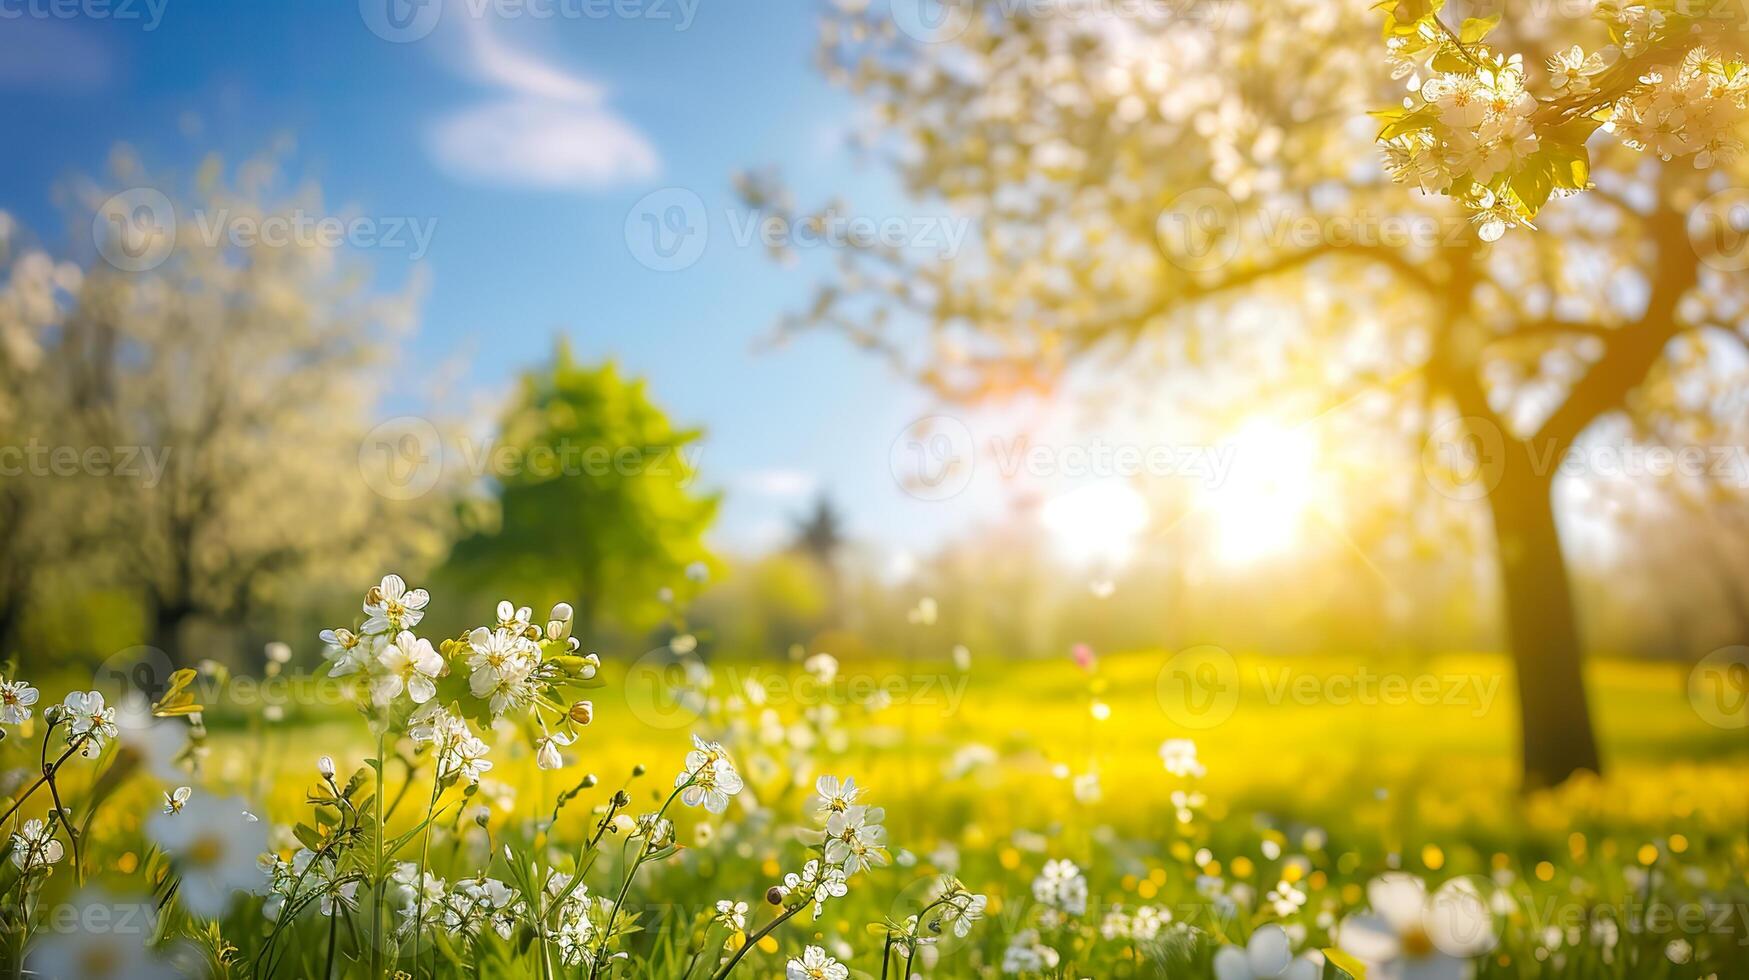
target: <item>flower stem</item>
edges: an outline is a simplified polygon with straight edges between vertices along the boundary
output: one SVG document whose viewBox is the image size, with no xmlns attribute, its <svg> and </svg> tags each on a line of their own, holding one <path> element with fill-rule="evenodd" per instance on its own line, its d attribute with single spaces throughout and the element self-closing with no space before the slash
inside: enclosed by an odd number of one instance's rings
<svg viewBox="0 0 1749 980">
<path fill-rule="evenodd" d="M 712 976 L 711 980 L 724 980 L 750 949 L 779 926 L 797 914 L 808 905 L 809 901 L 803 901 L 787 909 L 779 916 L 756 933 L 748 937 L 746 942 L 736 950 L 727 963 L 716 973 Z"/>
<path fill-rule="evenodd" d="M 649 851 L 649 839 L 641 839 L 637 851 L 605 923 L 603 936 L 589 974 L 590 980 L 594 980 L 605 958 L 607 944 L 611 937 L 619 911 L 628 893 L 635 875 Z M 695 776 L 694 771 L 687 780 L 676 787 L 658 811 L 651 825 L 652 831 L 661 821 L 666 811 L 685 788 L 691 785 Z M 634 828 L 634 833 L 640 832 L 641 828 Z"/>
<path fill-rule="evenodd" d="M 427 866 L 433 814 L 442 788 L 442 780 L 438 778 L 438 773 L 434 770 L 433 775 L 434 783 L 426 814 L 418 873 L 414 881 L 415 893 L 415 929 L 413 935 L 413 976 L 418 976 L 420 958 L 419 953 L 419 943 L 423 935 L 424 882 Z M 433 969 L 435 975 L 435 963 Z"/>
<path fill-rule="evenodd" d="M 323 980 L 332 980 L 335 957 L 337 928 L 340 916 L 340 909 L 335 907 L 330 918 L 330 926 L 328 932 L 327 950 L 323 975 Z"/>
<path fill-rule="evenodd" d="M 56 770 L 75 753 L 82 742 L 82 737 L 79 742 L 71 743 L 68 748 L 53 764 L 45 768 L 45 773 L 0 816 L 0 823 L 7 821 L 38 789 L 47 784 L 51 770 Z M 46 753 L 47 735 L 46 731 L 44 747 Z"/>
<path fill-rule="evenodd" d="M 380 934 L 383 902 L 386 893 L 383 869 L 383 849 L 386 830 L 383 797 L 384 791 L 385 743 L 386 727 L 378 732 L 375 771 L 375 803 L 377 814 L 375 833 L 375 861 L 373 867 L 375 893 L 372 908 L 371 977 L 376 978 L 382 976 Z"/>
</svg>

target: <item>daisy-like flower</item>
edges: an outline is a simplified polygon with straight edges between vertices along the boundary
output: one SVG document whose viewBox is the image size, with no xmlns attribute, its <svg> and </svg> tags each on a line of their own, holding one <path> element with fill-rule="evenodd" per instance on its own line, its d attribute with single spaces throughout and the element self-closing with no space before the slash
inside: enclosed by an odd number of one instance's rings
<svg viewBox="0 0 1749 980">
<path fill-rule="evenodd" d="M 1085 914 L 1088 894 L 1087 882 L 1077 865 L 1068 860 L 1051 860 L 1046 863 L 1039 876 L 1034 880 L 1032 888 L 1035 899 L 1055 909 L 1074 915 Z"/>
<path fill-rule="evenodd" d="M 416 864 L 412 862 L 399 862 L 391 878 L 400 890 L 402 906 L 398 913 L 401 918 L 400 930 L 403 934 L 412 933 L 422 922 L 425 929 L 434 929 L 440 924 L 441 910 L 447 890 L 446 881 L 429 872 L 425 872 L 422 877 Z"/>
<path fill-rule="evenodd" d="M 445 925 L 451 929 L 477 935 L 484 929 L 489 928 L 504 939 L 509 939 L 527 908 L 517 893 L 501 881 L 482 876 L 457 882 L 450 894 L 450 900 L 444 914 Z"/>
<path fill-rule="evenodd" d="M 815 805 L 817 816 L 823 819 L 829 819 L 832 814 L 845 812 L 853 805 L 861 790 L 855 783 L 853 778 L 847 778 L 841 782 L 836 776 L 822 775 L 817 779 L 815 787 L 816 794 Z"/>
<path fill-rule="evenodd" d="M 883 808 L 855 805 L 841 813 L 834 813 L 828 820 L 826 829 L 825 856 L 829 863 L 842 866 L 846 875 L 852 875 L 865 868 L 888 865 L 889 858 L 885 850 L 886 830 L 880 825 L 885 816 Z"/>
<path fill-rule="evenodd" d="M 561 962 L 567 966 L 576 967 L 588 963 L 592 954 L 589 944 L 595 932 L 594 925 L 589 916 L 590 901 L 586 885 L 580 884 L 572 888 L 573 875 L 549 869 L 545 887 L 549 909 L 552 902 L 560 902 L 555 912 L 557 923 L 556 938 L 559 946 Z"/>
<path fill-rule="evenodd" d="M 376 658 L 385 671 L 372 681 L 372 697 L 380 704 L 388 704 L 405 690 L 414 704 L 422 704 L 430 700 L 436 693 L 435 679 L 443 672 L 444 660 L 426 639 L 416 637 L 411 632 L 404 630 L 397 634 L 394 641 Z"/>
<path fill-rule="evenodd" d="M 503 628 L 492 630 L 480 627 L 469 633 L 470 654 L 467 661 L 470 670 L 469 687 L 475 697 L 488 698 L 494 716 L 532 700 L 537 690 L 531 678 L 540 660 L 539 648 L 525 637 Z"/>
<path fill-rule="evenodd" d="M 1106 913 L 1099 928 L 1101 936 L 1108 941 L 1125 940 L 1130 938 L 1133 927 L 1133 920 L 1131 916 L 1120 908 L 1116 908 Z"/>
<path fill-rule="evenodd" d="M 810 891 L 813 907 L 813 918 L 817 920 L 823 913 L 824 905 L 827 898 L 846 896 L 848 888 L 846 873 L 842 868 L 832 865 L 823 865 L 817 860 L 809 860 L 799 875 L 793 872 L 786 875 L 783 883 L 787 894 L 805 890 Z"/>
<path fill-rule="evenodd" d="M 378 586 L 368 590 L 363 606 L 367 618 L 360 630 L 367 634 L 383 634 L 412 628 L 422 620 L 430 595 L 423 589 L 409 590 L 404 580 L 396 574 L 385 575 Z"/>
<path fill-rule="evenodd" d="M 217 917 L 225 911 L 235 890 L 254 888 L 259 882 L 258 856 L 267 849 L 265 825 L 246 816 L 241 801 L 203 795 L 186 800 L 179 815 L 155 814 L 147 823 L 148 836 L 173 857 L 181 877 L 177 897 L 195 916 Z"/>
<path fill-rule="evenodd" d="M 987 896 L 980 894 L 970 894 L 950 901 L 943 907 L 943 920 L 952 923 L 955 936 L 960 938 L 966 937 L 976 922 L 983 918 L 987 908 Z"/>
<path fill-rule="evenodd" d="M 102 751 L 105 739 L 117 737 L 118 729 L 115 722 L 116 714 L 114 707 L 105 707 L 103 695 L 96 691 L 86 692 L 70 692 L 63 701 L 62 710 L 69 726 L 68 744 L 79 743 L 81 754 L 88 758 L 94 757 Z"/>
<path fill-rule="evenodd" d="M 1307 894 L 1296 888 L 1294 884 L 1282 879 L 1266 896 L 1266 900 L 1270 903 L 1278 917 L 1285 918 L 1292 915 L 1307 903 Z"/>
<path fill-rule="evenodd" d="M 1161 746 L 1159 752 L 1166 770 L 1175 776 L 1182 778 L 1194 777 L 1199 778 L 1206 774 L 1206 768 L 1199 762 L 1195 743 L 1188 739 L 1175 738 L 1166 740 Z"/>
<path fill-rule="evenodd" d="M 744 932 L 746 925 L 746 917 L 749 907 L 746 902 L 736 902 L 728 900 L 718 900 L 715 906 L 717 911 L 714 919 L 734 932 Z"/>
<path fill-rule="evenodd" d="M 1574 45 L 1547 61 L 1550 87 L 1560 95 L 1577 95 L 1589 91 L 1592 86 L 1592 78 L 1605 70 L 1606 64 L 1602 55 L 1598 53 L 1587 55 L 1579 45 Z"/>
<path fill-rule="evenodd" d="M 787 962 L 785 980 L 848 980 L 849 969 L 830 956 L 820 947 L 807 946 L 801 958 L 792 958 Z"/>
<path fill-rule="evenodd" d="M 1475 75 L 1447 73 L 1428 80 L 1421 88 L 1421 96 L 1436 108 L 1442 122 L 1455 129 L 1464 130 L 1473 129 L 1482 123 L 1488 111 L 1488 88 Z"/>
<path fill-rule="evenodd" d="M 29 719 L 32 715 L 31 707 L 37 703 L 40 693 L 31 685 L 22 681 L 10 681 L 0 680 L 0 724 L 17 725 Z"/>
<path fill-rule="evenodd" d="M 686 770 L 677 775 L 675 787 L 684 787 L 681 797 L 682 802 L 689 806 L 703 805 L 708 812 L 720 814 L 726 811 L 730 798 L 742 791 L 743 783 L 720 743 L 706 742 L 694 734 L 695 749 L 686 756 Z"/>
<path fill-rule="evenodd" d="M 1172 921 L 1171 911 L 1151 906 L 1141 906 L 1136 910 L 1131 922 L 1131 937 L 1140 941 L 1150 941 L 1156 938 L 1161 930 Z"/>
<path fill-rule="evenodd" d="M 64 856 L 63 844 L 56 838 L 53 828 L 40 819 L 33 819 L 26 822 L 20 830 L 12 835 L 12 861 L 22 871 L 27 871 L 34 867 L 42 867 L 56 863 Z"/>
<path fill-rule="evenodd" d="M 1321 967 L 1308 956 L 1293 957 L 1289 935 L 1278 925 L 1264 925 L 1255 930 L 1243 950 L 1235 946 L 1224 946 L 1216 953 L 1213 964 L 1216 980 L 1314 980 L 1321 975 Z"/>
<path fill-rule="evenodd" d="M 1367 965 L 1368 976 L 1389 980 L 1408 978 L 1461 978 L 1471 974 L 1470 958 L 1490 950 L 1496 941 L 1491 914 L 1484 899 L 1460 879 L 1450 882 L 1431 898 L 1420 878 L 1401 872 L 1391 872 L 1374 879 L 1366 888 L 1372 915 L 1351 915 L 1341 923 L 1337 937 L 1339 947 Z"/>
<path fill-rule="evenodd" d="M 473 784 L 492 767 L 486 755 L 490 748 L 476 736 L 465 720 L 433 701 L 415 712 L 408 720 L 408 737 L 422 744 L 430 744 L 437 760 L 437 780 L 458 777 Z"/>
<path fill-rule="evenodd" d="M 381 642 L 382 636 L 372 637 L 356 634 L 345 628 L 322 630 L 318 637 L 324 644 L 323 656 L 331 664 L 329 676 L 338 677 L 353 674 L 364 668 L 373 659 L 372 652 Z"/>
<path fill-rule="evenodd" d="M 162 813 L 171 814 L 179 813 L 190 797 L 193 790 L 188 786 L 181 786 L 164 794 L 165 800 Z"/>
<path fill-rule="evenodd" d="M 639 815 L 636 820 L 635 833 L 645 839 L 647 848 L 652 851 L 661 850 L 674 842 L 674 828 L 672 822 L 662 817 L 657 813 L 652 812 Z"/>
<path fill-rule="evenodd" d="M 410 719 L 408 734 L 417 743 L 433 744 L 438 779 L 457 778 L 465 779 L 471 784 L 477 784 L 482 775 L 494 766 L 486 757 L 489 747 L 471 731 L 465 720 L 433 702 L 416 711 Z"/>
<path fill-rule="evenodd" d="M 548 770 L 556 770 L 563 767 L 563 759 L 559 750 L 563 747 L 568 746 L 574 742 L 574 737 L 562 732 L 546 735 L 536 740 L 536 759 L 538 768 Z"/>
<path fill-rule="evenodd" d="M 1004 974 L 1042 973 L 1056 968 L 1061 958 L 1054 948 L 1042 944 L 1037 930 L 1029 929 L 1015 934 L 1004 952 L 1001 970 Z"/>
<path fill-rule="evenodd" d="M 172 980 L 187 975 L 168 960 L 159 958 L 146 944 L 157 932 L 157 915 L 153 903 L 121 898 L 89 888 L 68 899 L 70 909 L 100 910 L 115 927 L 103 929 L 44 929 L 40 938 L 33 936 L 21 973 L 40 978 L 78 978 L 82 980 Z M 132 927 L 119 927 L 124 922 Z"/>
</svg>

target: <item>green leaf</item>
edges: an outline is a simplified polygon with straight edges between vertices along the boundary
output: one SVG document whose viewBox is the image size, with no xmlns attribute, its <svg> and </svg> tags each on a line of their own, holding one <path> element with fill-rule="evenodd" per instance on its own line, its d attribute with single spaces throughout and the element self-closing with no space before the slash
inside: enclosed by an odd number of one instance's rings
<svg viewBox="0 0 1749 980">
<path fill-rule="evenodd" d="M 1487 17 L 1468 18 L 1463 21 L 1458 32 L 1458 36 L 1463 44 L 1470 45 L 1480 43 L 1501 22 L 1501 13 L 1497 12 Z"/>
<path fill-rule="evenodd" d="M 1550 176 L 1555 186 L 1570 190 L 1581 190 L 1589 185 L 1589 156 L 1587 148 L 1582 144 L 1575 145 L 1545 141 L 1542 152 L 1548 155 Z"/>
<path fill-rule="evenodd" d="M 1437 123 L 1437 115 L 1430 110 L 1423 109 L 1388 123 L 1379 133 L 1378 139 L 1382 141 L 1391 139 L 1408 133 L 1430 129 Z"/>
<path fill-rule="evenodd" d="M 300 822 L 294 826 L 294 836 L 307 848 L 312 851 L 319 851 L 323 845 L 323 839 L 319 832 L 305 824 Z"/>
<path fill-rule="evenodd" d="M 1447 47 L 1434 57 L 1431 64 L 1436 71 L 1464 74 L 1471 72 L 1475 66 L 1454 48 Z"/>
<path fill-rule="evenodd" d="M 1444 0 L 1398 0 L 1389 9 L 1395 19 L 1402 23 L 1413 23 L 1437 13 L 1444 6 Z"/>
<path fill-rule="evenodd" d="M 1322 952 L 1330 964 L 1336 967 L 1344 974 L 1357 980 L 1366 980 L 1366 969 L 1364 964 L 1342 950 L 1333 947 L 1323 949 Z"/>
<path fill-rule="evenodd" d="M 430 816 L 406 832 L 390 841 L 384 853 L 385 858 L 391 857 L 416 838 L 425 828 L 433 823 L 445 813 L 453 805 L 445 803 L 432 812 Z"/>
</svg>

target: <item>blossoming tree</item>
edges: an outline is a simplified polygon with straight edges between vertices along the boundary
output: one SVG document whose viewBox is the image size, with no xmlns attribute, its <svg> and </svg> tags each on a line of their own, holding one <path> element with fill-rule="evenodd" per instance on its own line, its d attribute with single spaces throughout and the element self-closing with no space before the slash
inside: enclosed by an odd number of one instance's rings
<svg viewBox="0 0 1749 980">
<path fill-rule="evenodd" d="M 1401 0 L 1374 10 L 1325 0 L 1113 10 L 961 2 L 927 25 L 890 17 L 879 5 L 848 4 L 824 22 L 822 69 L 860 98 L 873 125 L 868 140 L 922 207 L 949 208 L 976 220 L 974 243 L 962 252 L 851 246 L 812 304 L 781 329 L 832 328 L 887 357 L 947 397 L 980 398 L 1067 387 L 1079 366 L 1161 368 L 1180 403 L 1243 405 L 1282 382 L 1258 351 L 1296 367 L 1290 378 L 1323 407 L 1385 403 L 1380 430 L 1403 438 L 1402 471 L 1420 483 L 1413 461 L 1423 448 L 1450 449 L 1475 473 L 1454 485 L 1444 451 L 1427 452 L 1428 482 L 1460 497 L 1485 498 L 1492 520 L 1506 638 L 1517 663 L 1526 782 L 1549 783 L 1600 765 L 1581 673 L 1581 643 L 1552 495 L 1558 466 L 1605 416 L 1678 442 L 1691 439 L 1712 406 L 1683 401 L 1674 382 L 1717 370 L 1716 350 L 1743 342 L 1744 279 L 1732 209 L 1746 77 L 1725 26 L 1663 2 L 1546 10 L 1515 19 L 1457 16 L 1433 0 Z M 744 197 L 774 214 L 792 211 L 785 194 L 764 179 L 745 179 Z"/>
</svg>

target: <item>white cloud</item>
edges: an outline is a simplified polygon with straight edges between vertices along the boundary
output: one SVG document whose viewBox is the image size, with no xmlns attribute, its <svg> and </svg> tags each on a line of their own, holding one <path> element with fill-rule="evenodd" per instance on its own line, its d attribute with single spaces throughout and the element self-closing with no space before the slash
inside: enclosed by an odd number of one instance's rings
<svg viewBox="0 0 1749 980">
<path fill-rule="evenodd" d="M 798 498 L 813 493 L 818 485 L 818 480 L 813 474 L 791 469 L 768 469 L 754 471 L 738 476 L 734 481 L 737 485 L 751 493 L 771 498 Z"/>
<path fill-rule="evenodd" d="M 480 81 L 504 91 L 498 97 L 460 109 L 433 123 L 427 134 L 426 145 L 438 166 L 455 178 L 474 182 L 557 190 L 602 188 L 624 182 L 650 179 L 660 171 L 660 157 L 639 128 L 609 109 L 605 90 L 594 81 L 547 62 L 502 40 L 494 31 L 489 16 L 469 16 L 462 20 L 466 34 L 463 71 Z"/>
</svg>

